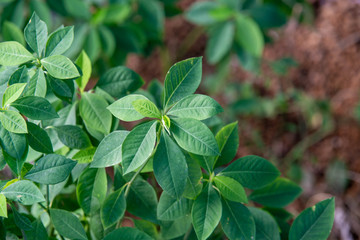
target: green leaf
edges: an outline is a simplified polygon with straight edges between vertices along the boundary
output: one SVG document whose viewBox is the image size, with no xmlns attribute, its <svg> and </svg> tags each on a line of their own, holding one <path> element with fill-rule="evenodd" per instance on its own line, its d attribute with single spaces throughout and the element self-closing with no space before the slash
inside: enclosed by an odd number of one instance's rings
<svg viewBox="0 0 360 240">
<path fill-rule="evenodd" d="M 43 97 L 43 99 L 46 95 L 47 88 L 45 76 L 43 71 L 41 68 L 37 68 L 35 73 L 30 79 L 26 88 L 24 92 L 24 96 L 34 96 Z"/>
<path fill-rule="evenodd" d="M 183 195 L 185 197 L 190 199 L 194 199 L 200 194 L 203 185 L 201 180 L 203 176 L 202 177 L 202 172 L 200 167 L 199 164 L 188 156 L 186 156 L 186 159 L 188 167 L 188 174 L 185 189 Z"/>
<path fill-rule="evenodd" d="M 210 156 L 219 155 L 219 149 L 215 139 L 212 133 L 205 124 L 197 120 L 189 118 L 184 118 L 182 119 L 172 119 L 170 128 L 173 135 L 177 143 L 184 149 L 189 152 L 197 154 L 206 156 Z"/>
<path fill-rule="evenodd" d="M 28 145 L 26 145 L 25 154 L 19 159 L 14 158 L 12 157 L 4 151 L 2 153 L 3 156 L 5 161 L 13 173 L 17 176 L 23 176 L 22 171 L 23 169 L 26 170 L 26 168 L 22 168 L 25 166 L 25 162 L 27 158 L 28 150 Z"/>
<path fill-rule="evenodd" d="M 48 32 L 47 31 L 47 27 L 45 23 L 39 18 L 35 12 L 34 12 L 31 17 L 28 24 L 26 26 L 24 30 L 24 34 L 26 42 L 28 43 L 32 50 L 37 53 L 38 56 L 41 56 L 44 49 L 46 45 Z"/>
<path fill-rule="evenodd" d="M 214 162 L 215 158 L 211 156 L 205 156 L 189 153 L 189 154 L 193 160 L 194 160 L 203 168 L 209 173 L 211 173 L 213 170 Z"/>
<path fill-rule="evenodd" d="M 22 64 L 35 59 L 35 57 L 29 52 L 19 43 L 17 42 L 12 41 L 8 42 L 4 42 L 0 43 L 0 65 L 7 66 L 14 66 Z"/>
<path fill-rule="evenodd" d="M 156 133 L 157 121 L 152 121 L 140 125 L 134 128 L 126 137 L 122 145 L 122 163 L 124 171 L 124 175 L 136 169 L 142 165 L 150 156 L 154 148 L 155 143 L 156 139 Z"/>
<path fill-rule="evenodd" d="M 11 206 L 11 208 L 13 213 L 14 219 L 14 223 L 15 221 L 16 226 L 23 230 L 27 231 L 31 231 L 32 229 L 31 221 L 29 219 L 18 212 L 15 207 Z"/>
<path fill-rule="evenodd" d="M 33 149 L 39 152 L 46 153 L 51 153 L 53 152 L 53 148 L 51 140 L 46 131 L 37 125 L 30 122 L 27 122 L 28 133 L 27 136 L 29 144 Z"/>
<path fill-rule="evenodd" d="M 111 166 L 118 164 L 122 161 L 122 145 L 124 141 L 124 140 L 129 133 L 128 131 L 120 130 L 119 131 L 115 131 L 106 136 L 100 143 L 97 149 L 96 150 L 93 160 L 90 166 L 90 167 L 95 168 L 101 168 Z"/>
<path fill-rule="evenodd" d="M 3 80 L 7 81 L 8 79 L 8 84 L 11 85 L 17 83 L 27 83 L 29 78 L 29 73 L 28 75 L 29 69 L 25 66 L 24 65 L 20 67 L 15 71 L 11 74 L 10 78 L 6 79 Z"/>
<path fill-rule="evenodd" d="M 221 5 L 217 2 L 204 1 L 202 2 L 197 2 L 192 5 L 186 13 L 185 16 L 187 20 L 197 25 L 210 25 L 215 23 L 219 21 L 212 14 L 213 11 L 215 11 L 220 8 Z"/>
<path fill-rule="evenodd" d="M 80 101 L 79 108 L 80 114 L 84 121 L 87 126 L 100 132 L 106 134 L 110 132 L 112 122 L 112 118 L 111 114 L 107 108 L 109 106 L 106 100 L 101 96 L 96 94 L 88 93 L 83 93 Z"/>
<path fill-rule="evenodd" d="M 238 44 L 243 47 L 245 51 L 256 57 L 261 57 L 263 50 L 264 46 L 264 42 L 263 35 L 259 27 L 255 21 L 248 17 L 241 15 L 237 15 L 236 20 L 236 34 L 235 38 Z"/>
<path fill-rule="evenodd" d="M 5 195 L 1 194 L 0 195 L 0 217 L 4 217 L 7 218 L 7 203 Z"/>
<path fill-rule="evenodd" d="M 123 188 L 122 188 L 110 194 L 106 199 L 103 204 L 101 208 L 101 221 L 105 228 L 107 228 L 117 223 L 124 215 L 126 208 L 126 200 L 124 195 Z"/>
<path fill-rule="evenodd" d="M 3 96 L 2 105 L 3 107 L 13 102 L 20 97 L 27 84 L 25 83 L 17 83 L 12 85 L 11 85 L 6 89 L 4 94 Z"/>
<path fill-rule="evenodd" d="M 186 215 L 190 215 L 191 210 L 193 202 L 193 201 L 186 198 L 183 198 L 177 199 L 171 196 L 165 192 L 163 192 L 160 198 L 157 210 L 157 213 L 158 219 L 162 220 L 169 221 L 175 220 L 182 217 Z"/>
<path fill-rule="evenodd" d="M 90 140 L 88 136 L 79 126 L 67 125 L 62 125 L 64 126 L 60 126 L 54 127 L 57 133 L 59 138 L 62 143 L 70 148 L 79 149 L 84 149 L 91 146 L 91 144 Z"/>
<path fill-rule="evenodd" d="M 95 153 L 96 149 L 96 147 L 90 147 L 88 148 L 79 150 L 72 158 L 74 160 L 81 164 L 90 163 L 93 161 L 93 157 Z"/>
<path fill-rule="evenodd" d="M 0 111 L 0 120 L 2 124 L 3 127 L 7 130 L 14 133 L 27 133 L 27 127 L 26 122 L 22 116 L 17 112 L 10 110 Z"/>
<path fill-rule="evenodd" d="M 93 61 L 93 63 L 99 58 L 101 51 L 101 42 L 99 34 L 98 29 L 94 27 L 90 27 L 88 31 L 87 36 L 84 43 L 83 47 L 84 49 L 87 53 L 92 63 Z"/>
<path fill-rule="evenodd" d="M 45 120 L 59 117 L 55 110 L 52 106 L 49 101 L 44 98 L 40 97 L 32 96 L 25 96 L 27 97 L 22 97 L 11 103 L 11 106 L 15 108 L 21 112 L 19 113 L 21 113 L 30 118 L 34 120 Z"/>
<path fill-rule="evenodd" d="M 17 25 L 11 22 L 6 21 L 3 23 L 2 30 L 3 40 L 6 41 L 15 41 L 20 43 L 25 46 L 26 43 L 24 38 L 23 33 Z"/>
<path fill-rule="evenodd" d="M 140 179 L 136 179 L 131 186 L 127 200 L 127 211 L 136 216 L 154 223 L 158 223 L 157 218 L 157 197 L 156 193 L 154 189 L 147 181 Z"/>
<path fill-rule="evenodd" d="M 192 58 L 177 63 L 172 66 L 166 76 L 164 84 L 164 102 L 163 106 L 167 109 L 172 105 L 183 98 L 191 94 L 193 94 L 198 87 L 201 81 L 202 73 L 202 57 Z"/>
<path fill-rule="evenodd" d="M 41 158 L 35 163 L 33 168 L 25 175 L 25 178 L 35 182 L 44 184 L 48 185 L 51 184 L 51 185 L 59 183 L 65 181 L 77 163 L 74 161 L 63 156 L 55 154 L 50 154 Z"/>
<path fill-rule="evenodd" d="M 206 52 L 207 59 L 210 64 L 215 64 L 222 60 L 230 51 L 233 45 L 235 30 L 235 26 L 233 21 L 227 21 L 218 24 L 212 28 L 210 30 L 209 35 L 209 39 L 206 48 Z"/>
<path fill-rule="evenodd" d="M 106 72 L 98 81 L 96 86 L 97 86 L 109 93 L 112 97 L 116 98 L 120 98 L 139 89 L 144 83 L 143 79 L 136 73 L 132 70 L 126 67 L 120 66 L 111 69 Z"/>
<path fill-rule="evenodd" d="M 82 240 L 86 240 L 88 239 L 86 235 L 86 233 L 80 221 L 76 216 L 69 212 L 64 210 L 58 209 L 50 209 L 50 214 L 51 220 L 57 232 L 62 236 L 66 238 L 73 239 Z"/>
<path fill-rule="evenodd" d="M 255 221 L 256 229 L 256 239 L 263 240 L 280 240 L 279 228 L 275 220 L 270 214 L 263 210 L 257 208 L 251 207 L 249 209 Z M 319 238 L 315 238 L 313 239 L 317 239 Z"/>
<path fill-rule="evenodd" d="M 107 191 L 107 182 L 106 173 L 104 168 L 100 169 L 88 168 L 80 175 L 77 186 L 76 191 L 77 199 L 79 204 L 86 214 L 90 214 L 95 212 L 95 211 L 99 210 L 105 199 Z"/>
<path fill-rule="evenodd" d="M 8 131 L 0 125 L 0 136 L 1 146 L 4 151 L 12 157 L 18 160 L 22 159 L 27 148 L 27 144 L 26 137 L 24 134 L 16 134 Z"/>
<path fill-rule="evenodd" d="M 36 185 L 30 181 L 26 180 L 20 180 L 15 182 L 8 186 L 0 192 L 1 193 L 7 198 L 18 202 L 24 205 L 31 205 L 38 202 L 42 202 L 46 200 Z"/>
<path fill-rule="evenodd" d="M 46 44 L 45 55 L 46 57 L 55 55 L 59 55 L 63 53 L 68 49 L 69 49 L 73 41 L 74 37 L 74 27 L 70 26 L 72 27 L 67 27 L 61 28 L 52 33 L 49 37 Z"/>
<path fill-rule="evenodd" d="M 167 113 L 168 115 L 175 116 L 182 118 L 191 118 L 199 120 L 203 120 L 211 117 L 223 111 L 222 107 L 212 98 L 205 95 L 194 94 L 189 96 L 182 99 L 173 106 Z"/>
<path fill-rule="evenodd" d="M 242 186 L 252 189 L 256 189 L 261 188 L 274 181 L 280 174 L 276 167 L 267 160 L 257 156 L 249 156 L 243 157 L 237 160 L 232 163 L 222 171 L 219 175 L 225 176 L 233 178 L 239 182 L 240 182 Z"/>
<path fill-rule="evenodd" d="M 128 239 L 137 240 L 153 240 L 153 238 L 152 238 L 145 233 L 135 228 L 127 227 L 121 227 L 111 232 L 107 235 L 105 237 L 103 240 L 130 240 Z"/>
<path fill-rule="evenodd" d="M 202 192 L 195 201 L 193 205 L 192 212 L 192 221 L 194 229 L 198 239 L 203 240 L 207 239 L 211 234 L 219 223 L 222 213 L 221 199 L 219 195 L 216 191 L 211 185 L 207 185 Z"/>
<path fill-rule="evenodd" d="M 144 118 L 144 116 L 137 111 L 135 109 L 132 103 L 137 100 L 148 100 L 145 96 L 137 94 L 133 94 L 126 96 L 116 101 L 109 106 L 108 109 L 113 115 L 121 120 L 126 121 L 135 121 Z"/>
<path fill-rule="evenodd" d="M 214 166 L 221 166 L 226 164 L 230 162 L 236 155 L 239 145 L 238 123 L 239 122 L 236 122 L 229 124 L 224 127 L 216 134 L 215 138 L 218 144 L 220 151 L 221 155 L 215 158 L 216 165 Z"/>
<path fill-rule="evenodd" d="M 162 119 L 161 118 L 161 114 L 159 110 L 154 103 L 149 100 L 145 99 L 140 99 L 132 102 L 132 104 L 135 110 L 145 117 Z"/>
<path fill-rule="evenodd" d="M 289 234 L 289 240 L 310 240 L 314 239 L 321 240 L 326 240 L 330 235 L 334 220 L 335 204 L 335 198 L 331 198 L 320 202 L 313 206 L 304 210 L 294 221 Z"/>
<path fill-rule="evenodd" d="M 62 80 L 54 78 L 47 74 L 46 77 L 47 80 L 54 94 L 59 98 L 70 103 L 72 102 L 73 97 L 75 89 L 74 88 L 74 84 L 73 80 L 69 79 L 64 79 Z"/>
<path fill-rule="evenodd" d="M 43 224 L 42 223 L 41 219 L 38 219 L 32 222 L 32 230 L 27 232 L 26 233 L 27 240 L 48 240 L 48 236 L 47 231 Z"/>
<path fill-rule="evenodd" d="M 248 208 L 243 205 L 243 204 L 222 199 L 222 210 L 221 225 L 226 236 L 230 239 L 234 239 L 251 240 L 258 239 L 257 234 L 255 239 L 255 222 Z"/>
<path fill-rule="evenodd" d="M 294 183 L 289 180 L 283 178 L 279 178 L 263 188 L 259 189 L 253 191 L 249 197 L 252 200 L 265 206 L 271 207 L 280 208 L 284 207 L 293 201 L 301 194 L 302 190 L 298 185 Z"/>
<path fill-rule="evenodd" d="M 88 56 L 84 50 L 82 50 L 82 51 L 75 62 L 81 69 L 82 71 L 82 76 L 76 79 L 76 82 L 81 92 L 84 91 L 85 88 L 91 76 L 92 70 L 91 62 Z"/>
<path fill-rule="evenodd" d="M 214 181 L 216 186 L 219 190 L 222 195 L 227 199 L 231 201 L 238 202 L 246 203 L 248 202 L 247 198 L 246 193 L 241 184 L 235 180 L 231 178 L 223 176 L 215 176 Z"/>
<path fill-rule="evenodd" d="M 171 239 L 178 238 L 185 235 L 187 233 L 191 226 L 191 218 L 190 216 L 186 216 L 180 218 L 173 221 L 165 221 L 161 222 L 161 236 L 165 239 Z M 191 234 L 189 238 L 196 239 L 196 237 L 193 230 L 191 230 Z"/>
<path fill-rule="evenodd" d="M 76 67 L 69 58 L 66 57 L 62 55 L 52 55 L 54 56 L 50 56 L 43 59 L 41 59 L 41 63 L 52 77 L 60 79 L 69 79 L 79 77 L 80 75 Z"/>
<path fill-rule="evenodd" d="M 162 189 L 175 198 L 179 200 L 185 190 L 187 175 L 188 177 L 188 168 L 185 157 L 182 151 L 172 139 L 163 131 L 161 135 L 160 141 L 154 156 L 153 165 L 155 177 Z"/>
</svg>

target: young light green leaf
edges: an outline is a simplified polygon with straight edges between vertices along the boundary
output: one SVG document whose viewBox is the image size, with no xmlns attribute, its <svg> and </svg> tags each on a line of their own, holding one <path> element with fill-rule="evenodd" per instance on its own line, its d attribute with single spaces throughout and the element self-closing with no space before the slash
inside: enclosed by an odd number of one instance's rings
<svg viewBox="0 0 360 240">
<path fill-rule="evenodd" d="M 35 74 L 31 77 L 27 86 L 24 92 L 24 96 L 36 96 L 45 98 L 47 89 L 46 81 L 44 73 L 42 69 L 41 68 L 37 68 Z"/>
<path fill-rule="evenodd" d="M 21 112 L 21 113 L 30 118 L 34 120 L 45 120 L 59 117 L 55 110 L 52 106 L 50 102 L 44 98 L 40 97 L 32 96 L 25 96 L 27 97 L 22 97 L 11 103 L 11 106 L 15 108 Z"/>
<path fill-rule="evenodd" d="M 157 196 L 155 190 L 147 181 L 137 178 L 131 186 L 127 200 L 127 211 L 136 216 L 141 218 L 152 222 L 158 224 L 157 215 Z"/>
<path fill-rule="evenodd" d="M 7 218 L 7 203 L 5 195 L 1 194 L 0 195 L 0 217 L 4 217 Z"/>
<path fill-rule="evenodd" d="M 277 223 L 273 217 L 270 214 L 263 210 L 257 208 L 251 207 L 249 209 L 255 221 L 256 229 L 256 239 L 263 240 L 270 240 L 268 239 L 275 240 L 280 240 L 279 228 Z M 316 239 L 318 238 L 313 238 Z"/>
<path fill-rule="evenodd" d="M 76 79 L 76 82 L 81 92 L 83 92 L 91 76 L 92 70 L 91 62 L 88 56 L 84 50 L 80 53 L 80 54 L 75 62 L 81 69 L 82 71 L 82 76 Z"/>
<path fill-rule="evenodd" d="M 27 84 L 25 83 L 18 83 L 11 85 L 6 89 L 4 94 L 3 96 L 2 105 L 3 107 L 13 102 L 20 97 L 25 88 Z"/>
<path fill-rule="evenodd" d="M 176 116 L 182 118 L 191 118 L 199 120 L 203 120 L 211 117 L 223 111 L 222 107 L 212 98 L 205 95 L 194 94 L 189 96 L 182 99 L 173 106 L 167 113 L 168 115 L 172 116 Z"/>
<path fill-rule="evenodd" d="M 113 115 L 121 120 L 126 121 L 135 121 L 144 118 L 144 116 L 137 111 L 135 109 L 132 103 L 137 100 L 148 100 L 145 96 L 137 94 L 133 94 L 126 96 L 118 100 L 113 103 L 107 108 Z"/>
<path fill-rule="evenodd" d="M 310 240 L 314 239 L 321 240 L 326 240 L 330 235 L 334 220 L 335 204 L 335 198 L 331 198 L 320 202 L 313 206 L 304 210 L 294 221 L 289 234 L 289 240 Z"/>
<path fill-rule="evenodd" d="M 90 93 L 83 93 L 80 101 L 79 108 L 80 114 L 84 121 L 87 126 L 100 132 L 107 135 L 110 131 L 112 122 L 112 118 L 111 114 L 107 108 L 109 106 L 106 100 L 101 96 L 96 94 Z"/>
<path fill-rule="evenodd" d="M 79 150 L 72 158 L 75 162 L 76 161 L 81 164 L 90 163 L 93 161 L 93 157 L 95 153 L 96 149 L 96 147 L 90 147 L 88 148 Z"/>
<path fill-rule="evenodd" d="M 53 148 L 51 140 L 46 131 L 37 125 L 33 123 L 29 122 L 27 122 L 28 133 L 27 136 L 29 144 L 33 149 L 39 152 L 46 153 L 51 153 L 53 152 Z"/>
<path fill-rule="evenodd" d="M 193 202 L 193 201 L 186 198 L 183 198 L 177 199 L 171 196 L 165 192 L 163 192 L 160 198 L 157 210 L 157 213 L 158 219 L 168 221 L 176 220 L 177 219 L 190 214 Z"/>
<path fill-rule="evenodd" d="M 149 100 L 145 99 L 140 99 L 132 102 L 132 104 L 135 110 L 139 113 L 145 117 L 162 119 L 161 118 L 161 114 L 159 110 L 154 103 Z"/>
<path fill-rule="evenodd" d="M 46 200 L 36 185 L 30 181 L 26 180 L 20 180 L 15 182 L 8 186 L 0 192 L 1 193 L 7 198 L 18 202 L 24 205 L 31 205 L 38 202 L 42 202 Z"/>
<path fill-rule="evenodd" d="M 264 46 L 264 42 L 263 35 L 259 27 L 255 21 L 248 17 L 243 15 L 237 15 L 236 20 L 236 33 L 235 38 L 238 44 L 243 47 L 245 51 L 256 57 L 261 57 L 263 50 Z"/>
<path fill-rule="evenodd" d="M 252 240 L 257 239 L 257 235 L 255 236 L 255 221 L 247 207 L 246 208 L 243 204 L 222 199 L 222 210 L 221 225 L 226 236 L 230 239 L 235 239 Z"/>
<path fill-rule="evenodd" d="M 86 233 L 79 219 L 74 215 L 70 212 L 64 210 L 51 208 L 53 209 L 50 209 L 50 214 L 51 220 L 57 232 L 62 236 L 71 239 L 84 240 L 88 240 Z"/>
<path fill-rule="evenodd" d="M 221 155 L 215 158 L 215 166 L 221 166 L 226 164 L 233 160 L 233 159 L 236 155 L 238 148 L 239 144 L 238 123 L 239 122 L 235 122 L 230 124 L 229 124 L 224 127 L 216 134 L 215 138 L 217 142 L 220 149 Z"/>
<path fill-rule="evenodd" d="M 188 168 L 185 157 L 181 150 L 175 142 L 163 131 L 161 135 L 160 141 L 154 156 L 153 164 L 154 172 L 156 179 L 163 190 L 169 194 L 179 200 L 185 190 L 187 175 L 188 177 Z"/>
<path fill-rule="evenodd" d="M 118 164 L 122 161 L 122 145 L 124 141 L 124 140 L 129 133 L 128 131 L 120 130 L 119 131 L 115 131 L 106 136 L 100 143 L 97 149 L 96 150 L 93 160 L 90 166 L 90 167 L 95 168 L 101 168 L 111 166 Z"/>
<path fill-rule="evenodd" d="M 177 143 L 184 149 L 189 152 L 197 154 L 206 156 L 210 156 L 219 155 L 219 149 L 215 139 L 211 132 L 205 124 L 197 120 L 189 118 L 184 118 L 180 119 L 172 119 L 170 128 Z"/>
<path fill-rule="evenodd" d="M 219 195 L 216 191 L 211 185 L 207 185 L 202 192 L 195 201 L 192 208 L 192 221 L 194 229 L 198 239 L 203 240 L 207 239 L 211 234 L 214 230 L 218 224 L 221 218 L 222 212 L 221 199 Z"/>
<path fill-rule="evenodd" d="M 263 188 L 259 189 L 253 191 L 249 197 L 249 199 L 268 207 L 280 208 L 284 207 L 293 201 L 301 194 L 302 190 L 298 185 L 294 183 L 289 180 L 283 178 L 279 178 Z"/>
<path fill-rule="evenodd" d="M 24 134 L 18 134 L 10 132 L 0 125 L 0 140 L 2 149 L 8 154 L 12 157 L 18 160 L 22 159 L 27 148 L 27 144 L 26 137 Z"/>
<path fill-rule="evenodd" d="M 86 214 L 89 214 L 99 210 L 105 199 L 107 191 L 107 181 L 105 169 L 103 168 L 100 169 L 88 168 L 80 175 L 77 186 L 76 191 L 77 199 L 79 204 Z"/>
<path fill-rule="evenodd" d="M 0 111 L 0 120 L 3 127 L 7 130 L 14 133 L 27 133 L 27 127 L 26 122 L 22 116 L 17 112 L 10 110 Z"/>
<path fill-rule="evenodd" d="M 74 37 L 74 27 L 65 27 L 57 30 L 50 35 L 48 39 L 46 44 L 45 55 L 46 57 L 55 55 L 59 55 L 63 53 L 68 49 L 69 49 L 73 41 Z"/>
<path fill-rule="evenodd" d="M 34 60 L 35 58 L 31 53 L 26 50 L 24 46 L 17 42 L 11 41 L 7 42 L 4 42 L 0 43 L 0 65 L 7 66 L 14 66 L 22 64 L 31 60 Z"/>
<path fill-rule="evenodd" d="M 36 52 L 39 57 L 41 56 L 44 49 L 46 45 L 48 32 L 47 31 L 47 27 L 45 23 L 39 18 L 35 12 L 34 12 L 31 17 L 28 24 L 26 26 L 24 30 L 24 34 L 25 38 L 26 41 L 34 52 Z"/>
<path fill-rule="evenodd" d="M 119 189 L 108 196 L 102 205 L 100 215 L 101 213 L 101 221 L 105 228 L 107 228 L 117 223 L 124 215 L 126 208 L 126 200 L 124 194 L 123 189 Z"/>
<path fill-rule="evenodd" d="M 60 79 L 69 79 L 79 77 L 80 75 L 76 67 L 72 62 L 71 60 L 66 57 L 62 55 L 54 55 L 41 59 L 41 63 L 52 77 Z"/>
<path fill-rule="evenodd" d="M 252 189 L 256 189 L 261 188 L 274 181 L 280 174 L 276 167 L 267 160 L 257 156 L 253 156 L 249 156 L 243 157 L 237 160 L 232 163 L 222 171 L 219 175 L 225 176 L 233 178 L 239 182 L 240 182 L 242 186 Z"/>
<path fill-rule="evenodd" d="M 62 143 L 70 148 L 79 149 L 84 149 L 91 146 L 91 144 L 90 140 L 88 136 L 79 126 L 67 125 L 62 125 L 64 126 L 60 126 L 54 127 L 57 133 L 59 138 Z"/>
<path fill-rule="evenodd" d="M 25 175 L 25 178 L 35 182 L 49 185 L 49 184 L 53 185 L 64 181 L 70 174 L 73 169 L 77 163 L 63 156 L 55 154 L 50 154 L 41 158 L 35 163 L 33 168 Z"/>
<path fill-rule="evenodd" d="M 106 237 L 102 240 L 126 240 L 130 239 L 139 240 L 154 240 L 150 236 L 143 232 L 135 228 L 126 227 L 122 227 L 117 229 L 116 229 L 105 236 Z"/>
<path fill-rule="evenodd" d="M 98 81 L 96 86 L 97 86 L 109 93 L 112 97 L 116 98 L 120 98 L 139 89 L 144 83 L 143 79 L 135 72 L 127 67 L 120 66 L 111 69 L 106 72 Z"/>
<path fill-rule="evenodd" d="M 122 163 L 124 171 L 124 175 L 136 169 L 142 165 L 150 156 L 154 148 L 155 143 L 156 139 L 156 133 L 157 121 L 152 121 L 140 125 L 134 128 L 126 137 L 122 145 Z"/>
<path fill-rule="evenodd" d="M 225 57 L 230 51 L 233 45 L 235 30 L 235 26 L 233 21 L 226 21 L 218 24 L 211 28 L 209 34 L 209 39 L 206 47 L 206 51 L 207 61 L 211 64 L 215 64 L 217 63 Z"/>
<path fill-rule="evenodd" d="M 164 86 L 164 103 L 163 105 L 166 110 L 172 105 L 176 102 L 185 97 L 195 92 L 199 85 L 201 81 L 202 73 L 202 58 L 200 57 L 198 58 L 191 58 L 177 63 L 172 66 L 166 76 Z"/>
<path fill-rule="evenodd" d="M 215 176 L 214 181 L 216 186 L 224 197 L 225 198 L 231 201 L 238 202 L 246 203 L 248 202 L 247 198 L 246 193 L 241 184 L 235 180 L 231 178 L 223 176 Z"/>
</svg>

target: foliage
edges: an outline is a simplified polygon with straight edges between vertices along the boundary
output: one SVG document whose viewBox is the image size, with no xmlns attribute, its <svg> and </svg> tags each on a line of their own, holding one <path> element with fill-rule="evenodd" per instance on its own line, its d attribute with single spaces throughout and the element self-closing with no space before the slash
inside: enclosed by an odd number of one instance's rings
<svg viewBox="0 0 360 240">
<path fill-rule="evenodd" d="M 332 228 L 335 203 L 333 198 L 327 199 L 302 212 L 290 227 L 291 214 L 283 209 L 300 195 L 302 189 L 291 181 L 284 178 L 272 163 L 258 156 L 246 156 L 234 161 L 239 143 L 239 135 L 236 121 L 225 126 L 214 135 L 204 121 L 224 111 L 218 102 L 205 95 L 194 94 L 200 84 L 202 76 L 202 58 L 191 58 L 177 63 L 171 67 L 165 79 L 164 87 L 156 83 L 157 91 L 140 91 L 143 81 L 138 74 L 124 67 L 113 67 L 101 77 L 94 89 L 84 91 L 92 71 L 86 54 L 82 52 L 75 63 L 62 54 L 73 41 L 70 27 L 61 28 L 48 36 L 46 24 L 34 13 L 25 30 L 25 40 L 34 53 L 30 53 L 23 45 L 13 41 L 0 43 L 0 56 L 3 103 L 0 115 L 1 166 L 10 168 L 14 178 L 0 181 L 0 238 L 46 239 L 50 238 L 87 239 L 205 239 L 224 234 L 230 239 L 280 239 L 280 232 L 290 231 L 289 239 L 326 239 Z M 130 132 L 122 129 L 117 119 L 128 122 L 141 120 Z M 52 37 L 60 31 L 65 31 L 65 38 Z M 135 228 L 121 227 L 124 222 L 132 222 Z M 260 208 L 250 207 L 249 200 L 264 207 Z"/>
</svg>

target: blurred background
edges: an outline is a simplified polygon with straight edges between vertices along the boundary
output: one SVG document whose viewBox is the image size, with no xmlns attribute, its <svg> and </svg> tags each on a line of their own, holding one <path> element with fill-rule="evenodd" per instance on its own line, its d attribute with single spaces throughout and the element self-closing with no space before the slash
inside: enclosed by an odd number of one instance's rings
<svg viewBox="0 0 360 240">
<path fill-rule="evenodd" d="M 15 40 L 25 45 L 22 30 L 34 10 L 52 31 L 63 25 L 75 25 L 75 42 L 65 55 L 75 60 L 83 47 L 94 65 L 93 85 L 104 71 L 118 65 L 126 65 L 140 74 L 146 82 L 145 87 L 151 91 L 153 86 L 162 82 L 167 71 L 172 64 L 189 57 L 204 56 L 203 79 L 199 92 L 214 97 L 225 109 L 224 113 L 205 122 L 215 131 L 225 123 L 238 121 L 240 133 L 240 146 L 237 157 L 252 154 L 261 156 L 275 163 L 287 177 L 300 184 L 304 190 L 302 196 L 286 209 L 295 215 L 305 208 L 332 195 L 336 196 L 335 224 L 330 239 L 352 240 L 360 238 L 360 69 L 360 0 L 355 0 L 187 0 L 0 0 L 0 39 L 4 41 Z"/>
</svg>

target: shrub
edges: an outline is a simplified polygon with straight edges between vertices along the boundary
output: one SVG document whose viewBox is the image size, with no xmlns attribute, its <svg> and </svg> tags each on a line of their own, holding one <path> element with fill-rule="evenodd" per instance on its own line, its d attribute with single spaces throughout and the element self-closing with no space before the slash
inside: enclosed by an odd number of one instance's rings
<svg viewBox="0 0 360 240">
<path fill-rule="evenodd" d="M 202 73 L 202 58 L 192 58 L 179 62 L 172 66 L 165 78 L 164 87 L 158 82 L 150 83 L 147 91 L 139 90 L 143 83 L 140 76 L 126 67 L 115 67 L 103 74 L 93 90 L 84 91 L 91 75 L 91 62 L 83 51 L 74 63 L 62 54 L 72 43 L 72 28 L 60 28 L 48 36 L 46 24 L 34 13 L 24 31 L 26 41 L 33 53 L 17 42 L 0 42 L 1 87 L 4 91 L 0 116 L 1 167 L 9 166 L 14 179 L 0 181 L 0 235 L 2 239 L 48 239 L 48 237 L 60 239 L 202 239 L 225 235 L 230 239 L 318 239 L 326 239 L 331 231 L 334 215 L 334 198 L 327 199 L 304 211 L 295 219 L 291 229 L 288 221 L 294 217 L 283 208 L 296 199 L 301 193 L 301 188 L 291 181 L 284 178 L 273 164 L 259 156 L 246 156 L 232 162 L 237 152 L 239 141 L 237 122 L 226 125 L 215 136 L 203 121 L 223 111 L 222 107 L 213 99 L 206 95 L 194 94 L 201 81 Z M 130 132 L 122 129 L 117 119 L 128 122 L 141 121 Z M 133 223 L 134 228 L 120 226 L 129 221 Z"/>
</svg>

